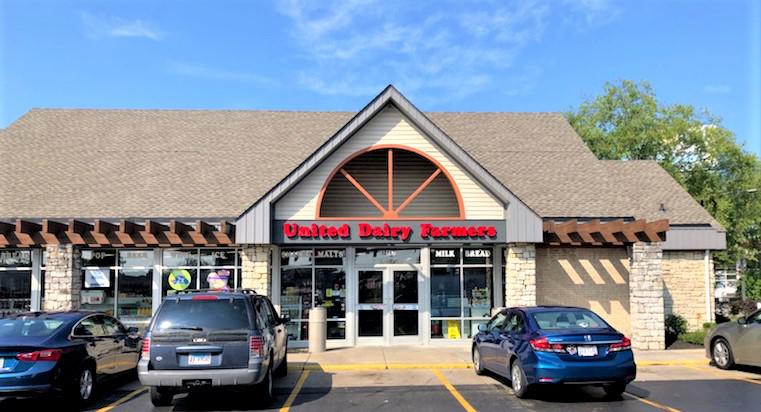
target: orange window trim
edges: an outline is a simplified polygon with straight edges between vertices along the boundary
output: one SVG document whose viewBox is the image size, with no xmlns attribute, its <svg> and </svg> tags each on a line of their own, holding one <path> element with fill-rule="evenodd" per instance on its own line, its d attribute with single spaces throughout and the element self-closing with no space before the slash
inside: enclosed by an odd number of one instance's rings
<svg viewBox="0 0 761 412">
<path fill-rule="evenodd" d="M 418 149 L 402 145 L 375 145 L 360 150 L 350 155 L 335 167 L 328 176 L 321 188 L 318 197 L 316 215 L 316 220 L 461 220 L 465 219 L 464 207 L 461 193 L 451 174 L 435 159 Z M 325 217 L 321 216 L 322 205 L 326 191 L 329 185 L 339 172 L 345 177 L 381 212 L 383 216 L 367 217 L 350 216 L 344 217 Z M 393 150 L 402 150 L 414 153 L 424 158 L 436 166 L 437 170 L 410 195 L 397 210 L 393 210 Z M 344 166 L 359 156 L 370 152 L 384 149 L 388 151 L 388 210 L 384 207 L 344 170 Z M 442 172 L 448 180 L 455 194 L 459 215 L 450 217 L 430 216 L 398 217 L 398 213 L 420 194 L 436 176 Z"/>
</svg>

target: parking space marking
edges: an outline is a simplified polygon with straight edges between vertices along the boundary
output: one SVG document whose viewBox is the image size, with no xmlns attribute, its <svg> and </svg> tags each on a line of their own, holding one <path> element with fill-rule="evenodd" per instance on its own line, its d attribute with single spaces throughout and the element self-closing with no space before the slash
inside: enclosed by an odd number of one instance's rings
<svg viewBox="0 0 761 412">
<path fill-rule="evenodd" d="M 632 399 L 637 400 L 652 407 L 656 408 L 663 411 L 672 412 L 682 412 L 678 409 L 676 409 L 641 397 L 627 392 L 626 391 L 623 395 Z"/>
<path fill-rule="evenodd" d="M 738 380 L 759 385 L 761 385 L 761 381 L 745 377 L 741 377 L 728 375 L 728 373 L 732 373 L 729 371 L 725 371 L 721 372 L 720 370 L 714 370 L 712 366 L 707 366 L 703 368 L 695 367 L 688 367 L 691 369 L 697 370 L 703 372 L 707 372 L 717 377 L 720 377 L 726 379 Z"/>
<path fill-rule="evenodd" d="M 418 364 L 412 363 L 388 363 L 346 364 L 306 364 L 302 366 L 290 367 L 289 370 L 306 370 L 330 372 L 349 371 L 355 371 L 359 372 L 364 371 L 392 370 L 419 369 L 429 370 L 434 369 L 472 369 L 472 363 L 462 362 L 464 363 L 439 363 L 435 364 L 427 363 L 422 363 Z"/>
<path fill-rule="evenodd" d="M 291 405 L 292 405 L 310 373 L 310 370 L 304 370 L 300 376 L 296 384 L 288 397 L 283 405 L 278 412 L 289 412 Z"/>
<path fill-rule="evenodd" d="M 107 412 L 124 403 L 134 398 L 147 391 L 149 389 L 146 387 L 142 387 L 133 391 L 121 398 L 111 404 L 97 410 L 96 412 Z"/>
<path fill-rule="evenodd" d="M 433 372 L 442 383 L 445 387 L 450 393 L 460 404 L 467 412 L 476 412 L 476 409 L 465 399 L 443 375 L 440 371 L 436 369 L 432 369 Z"/>
</svg>

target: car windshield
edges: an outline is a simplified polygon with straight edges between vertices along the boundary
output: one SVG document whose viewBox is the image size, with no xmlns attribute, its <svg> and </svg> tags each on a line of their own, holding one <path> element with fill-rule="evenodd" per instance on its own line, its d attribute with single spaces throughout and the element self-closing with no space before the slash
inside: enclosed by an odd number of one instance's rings
<svg viewBox="0 0 761 412">
<path fill-rule="evenodd" d="M 609 326 L 598 316 L 594 313 L 590 311 L 574 309 L 560 309 L 548 311 L 536 312 L 531 315 L 540 329 L 575 329 L 579 328 L 583 329 L 592 328 L 605 328 Z"/>
<path fill-rule="evenodd" d="M 250 329 L 247 308 L 244 299 L 219 299 L 217 300 L 168 300 L 162 305 L 154 323 L 154 331 L 164 332 L 177 331 L 204 332 L 228 330 Z"/>
<path fill-rule="evenodd" d="M 61 320 L 51 319 L 26 319 L 20 318 L 18 319 L 0 319 L 0 338 L 33 337 L 46 337 L 51 335 L 62 326 L 65 322 Z"/>
</svg>

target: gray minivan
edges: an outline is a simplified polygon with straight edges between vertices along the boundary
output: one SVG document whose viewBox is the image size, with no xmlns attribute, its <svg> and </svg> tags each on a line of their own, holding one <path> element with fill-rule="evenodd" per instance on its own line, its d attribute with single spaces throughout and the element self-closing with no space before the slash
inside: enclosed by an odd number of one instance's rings
<svg viewBox="0 0 761 412">
<path fill-rule="evenodd" d="M 235 291 L 192 291 L 166 297 L 154 317 L 144 338 L 138 369 L 139 381 L 150 388 L 152 403 L 156 406 L 170 406 L 174 393 L 209 387 L 255 385 L 259 401 L 266 402 L 272 398 L 272 377 L 287 375 L 287 336 L 286 325 L 289 319 L 279 317 L 269 299 L 250 290 Z"/>
</svg>

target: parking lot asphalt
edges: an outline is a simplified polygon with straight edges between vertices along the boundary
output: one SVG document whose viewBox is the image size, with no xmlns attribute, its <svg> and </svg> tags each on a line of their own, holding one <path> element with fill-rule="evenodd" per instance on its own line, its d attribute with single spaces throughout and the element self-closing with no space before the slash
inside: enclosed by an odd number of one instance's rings
<svg viewBox="0 0 761 412">
<path fill-rule="evenodd" d="M 683 366 L 649 366 L 640 368 L 638 379 L 628 387 L 623 397 L 608 400 L 600 388 L 572 387 L 548 387 L 536 392 L 531 399 L 520 400 L 514 397 L 508 381 L 492 375 L 476 376 L 472 369 L 410 369 L 362 370 L 361 366 L 353 370 L 290 370 L 287 377 L 277 381 L 274 401 L 261 406 L 248 390 L 209 391 L 177 395 L 171 407 L 156 408 L 152 406 L 146 389 L 132 378 L 110 384 L 102 390 L 98 400 L 91 410 L 103 412 L 112 411 L 132 412 L 143 411 L 229 411 L 238 410 L 293 411 L 315 411 L 324 412 L 357 410 L 422 411 L 562 411 L 701 411 L 756 410 L 761 403 L 761 370 L 747 368 L 739 371 L 722 371 L 707 365 Z M 55 402 L 43 399 L 0 399 L 0 410 L 29 412 L 40 410 L 62 410 Z"/>
</svg>

